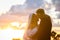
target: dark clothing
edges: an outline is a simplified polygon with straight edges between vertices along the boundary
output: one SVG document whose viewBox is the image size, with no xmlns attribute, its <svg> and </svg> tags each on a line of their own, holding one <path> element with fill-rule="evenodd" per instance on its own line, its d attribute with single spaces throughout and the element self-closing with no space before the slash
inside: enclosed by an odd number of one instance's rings
<svg viewBox="0 0 60 40">
<path fill-rule="evenodd" d="M 50 40 L 51 31 L 52 25 L 50 17 L 47 15 L 42 15 L 41 17 L 41 21 L 38 27 L 38 32 L 37 30 L 36 34 L 31 37 L 32 39 L 43 40 Z"/>
<path fill-rule="evenodd" d="M 39 18 L 41 18 L 41 21 L 38 27 L 39 27 L 38 30 L 37 35 L 38 33 L 37 37 L 38 35 L 38 40 L 50 40 L 51 30 L 52 26 L 51 19 L 49 16 L 44 14 L 45 15 L 43 15 Z"/>
</svg>

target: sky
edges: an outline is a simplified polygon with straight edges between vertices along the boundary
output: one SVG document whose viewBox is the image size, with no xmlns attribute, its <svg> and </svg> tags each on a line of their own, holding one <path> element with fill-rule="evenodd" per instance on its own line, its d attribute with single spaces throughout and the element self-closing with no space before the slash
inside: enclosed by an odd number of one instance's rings
<svg viewBox="0 0 60 40">
<path fill-rule="evenodd" d="M 6 12 L 10 10 L 8 9 L 10 9 L 12 5 L 23 5 L 25 1 L 26 0 L 0 0 L 0 13 L 5 13 Z M 2 14 L 0 14 L 0 15 L 1 15 Z"/>
<path fill-rule="evenodd" d="M 53 25 L 52 25 L 52 29 L 57 32 L 58 31 L 58 32 L 60 31 L 60 28 L 59 27 L 60 27 L 60 0 L 0 0 L 0 36 L 1 38 L 0 39 L 4 40 L 5 39 L 5 40 L 10 40 L 11 38 L 13 38 L 13 37 L 16 38 L 16 37 L 21 37 L 23 33 L 23 30 L 20 30 L 20 27 L 21 29 L 26 29 L 24 28 L 25 27 L 27 28 L 28 25 L 28 19 L 29 19 L 29 16 L 30 14 L 35 13 L 38 8 L 43 8 L 45 11 L 46 14 L 48 14 L 51 17 L 52 23 Z M 18 29 L 18 31 L 15 30 L 14 32 L 12 29 L 9 28 Z M 20 33 L 22 34 L 20 35 Z M 3 29 L 1 30 L 1 29 Z M 58 29 L 56 30 L 56 29 Z M 8 37 L 8 36 L 10 36 Z M 7 38 L 9 38 L 7 39 Z M 5 29 L 6 29 L 6 30 Z M 9 31 L 10 30 L 10 31 Z M 58 30 L 59 30 L 59 31 Z M 19 32 L 19 33 L 18 32 Z M 7 35 L 7 36 L 6 35 Z"/>
<path fill-rule="evenodd" d="M 60 15 L 59 15 L 60 14 L 60 0 L 0 0 L 0 21 L 1 22 L 0 25 L 3 25 L 9 23 L 9 22 L 17 21 L 20 22 L 22 20 L 24 21 L 25 18 L 26 18 L 26 21 L 28 17 L 27 15 L 28 15 L 36 11 L 36 9 L 38 9 L 38 8 L 43 8 L 49 16 L 50 14 L 51 18 L 53 19 L 56 25 L 58 23 L 58 20 L 57 19 L 60 19 Z M 23 16 L 24 16 L 24 17 Z M 55 19 L 56 19 L 56 20 Z M 19 21 L 20 20 L 20 21 Z M 56 22 L 55 21 L 56 21 Z"/>
<path fill-rule="evenodd" d="M 22 17 L 19 16 L 15 16 L 15 15 L 8 15 L 8 13 L 6 14 L 6 12 L 8 12 L 13 5 L 23 5 L 26 0 L 0 0 L 0 26 L 4 26 L 13 21 L 19 21 L 19 22 L 21 21 Z M 4 15 L 3 15 L 4 14 Z M 6 14 L 6 15 L 5 14 Z"/>
<path fill-rule="evenodd" d="M 60 29 L 60 28 L 54 28 L 56 26 L 56 27 L 60 27 L 60 0 L 0 0 L 0 36 L 1 38 L 0 39 L 4 40 L 5 39 L 5 40 L 10 40 L 11 38 L 13 38 L 13 37 L 16 38 L 16 37 L 19 37 L 22 36 L 23 33 L 23 30 L 19 31 L 21 27 L 21 29 L 24 29 L 24 27 L 27 27 L 28 26 L 28 19 L 29 19 L 29 16 L 30 14 L 35 13 L 38 8 L 43 8 L 45 11 L 46 14 L 48 14 L 51 17 L 52 23 L 53 24 L 52 26 L 53 26 L 53 30 L 55 30 L 56 31 L 56 29 L 60 31 L 59 29 Z M 12 29 L 9 28 L 18 29 L 18 31 L 15 30 L 14 32 Z M 6 29 L 6 30 L 3 30 L 3 29 Z M 10 32 L 9 30 L 11 30 Z M 20 32 L 18 33 L 18 32 Z M 21 33 L 21 35 L 20 34 Z M 8 37 L 8 36 L 10 36 Z M 7 38 L 9 38 L 7 39 Z M 2 30 L 1 29 L 2 29 Z M 6 36 L 7 35 L 7 36 Z"/>
</svg>

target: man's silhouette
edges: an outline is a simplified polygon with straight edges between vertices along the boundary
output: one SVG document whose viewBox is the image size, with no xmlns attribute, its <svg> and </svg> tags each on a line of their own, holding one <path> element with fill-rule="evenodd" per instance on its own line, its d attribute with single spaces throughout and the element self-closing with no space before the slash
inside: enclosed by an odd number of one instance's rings
<svg viewBox="0 0 60 40">
<path fill-rule="evenodd" d="M 37 31 L 36 35 L 38 39 L 39 40 L 50 40 L 51 31 L 52 25 L 50 16 L 46 15 L 43 9 L 38 9 L 36 12 L 37 15 L 40 20 L 41 18 L 41 21 L 38 27 L 38 33 Z"/>
</svg>

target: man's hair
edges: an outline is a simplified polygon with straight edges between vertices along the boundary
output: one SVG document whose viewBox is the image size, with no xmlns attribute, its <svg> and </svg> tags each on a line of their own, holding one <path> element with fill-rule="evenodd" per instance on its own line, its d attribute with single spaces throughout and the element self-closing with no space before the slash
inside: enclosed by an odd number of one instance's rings
<svg viewBox="0 0 60 40">
<path fill-rule="evenodd" d="M 44 9 L 37 9 L 36 13 L 39 14 L 45 14 Z"/>
</svg>

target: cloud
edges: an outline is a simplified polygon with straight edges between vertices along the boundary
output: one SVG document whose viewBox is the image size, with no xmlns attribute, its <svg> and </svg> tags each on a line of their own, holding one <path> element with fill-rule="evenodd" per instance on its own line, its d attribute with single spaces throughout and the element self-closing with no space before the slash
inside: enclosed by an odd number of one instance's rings
<svg viewBox="0 0 60 40">
<path fill-rule="evenodd" d="M 58 15 L 57 13 L 57 18 L 60 19 L 60 12 Z"/>
<path fill-rule="evenodd" d="M 0 27 L 7 25 L 12 22 L 21 22 L 19 23 L 23 22 L 21 23 L 26 22 L 27 22 L 28 18 L 28 16 L 24 16 L 12 15 L 7 14 L 5 15 L 0 16 Z"/>
<path fill-rule="evenodd" d="M 60 4 L 56 3 L 56 0 L 51 1 L 53 2 L 53 4 L 51 4 L 43 0 L 26 0 L 26 2 L 24 3 L 24 5 L 20 5 L 20 4 L 19 5 L 13 5 L 7 14 L 5 14 L 5 16 L 0 17 L 0 19 L 2 19 L 0 20 L 1 21 L 1 20 L 6 20 L 9 19 L 10 21 L 7 22 L 10 22 L 12 20 L 12 21 L 14 20 L 15 21 L 17 20 L 17 21 L 22 21 L 20 19 L 22 19 L 24 22 L 25 18 L 20 16 L 26 16 L 32 13 L 35 12 L 35 9 L 39 8 L 39 7 L 45 8 L 48 12 L 46 12 L 52 16 L 54 15 L 54 17 L 58 16 L 58 18 L 60 18 L 60 15 L 56 15 L 55 12 L 54 8 L 52 7 L 52 5 L 55 5 L 56 8 L 56 10 L 60 11 L 59 7 L 60 8 L 60 6 L 57 6 L 60 5 Z M 17 17 L 17 16 L 19 16 Z M 58 4 L 58 5 L 57 5 Z M 21 18 L 20 17 L 21 17 Z M 5 18 L 5 19 L 4 18 Z M 3 21 L 2 22 L 3 22 Z"/>
<path fill-rule="evenodd" d="M 30 14 L 36 11 L 35 10 L 35 9 L 43 6 L 44 4 L 44 0 L 25 0 L 27 1 L 23 4 L 25 5 L 13 5 L 10 10 L 9 12 L 13 12 L 11 13 L 16 14 L 16 13 L 19 14 L 23 14 L 21 13 L 26 14 Z"/>
<path fill-rule="evenodd" d="M 26 1 L 27 7 L 28 8 L 35 8 L 33 9 L 38 8 L 43 5 L 44 5 L 44 0 L 28 0 Z"/>
<path fill-rule="evenodd" d="M 9 11 L 12 5 L 23 5 L 24 4 L 26 0 L 0 0 L 0 15 L 4 14 Z"/>
<path fill-rule="evenodd" d="M 60 0 L 52 0 L 52 3 L 55 7 L 55 11 L 56 11 L 60 12 Z M 60 20 L 60 13 L 56 13 L 57 15 L 56 14 L 58 20 L 59 18 Z"/>
<path fill-rule="evenodd" d="M 53 5 L 55 5 L 56 9 L 56 11 L 60 11 L 60 0 L 52 0 Z"/>
</svg>

